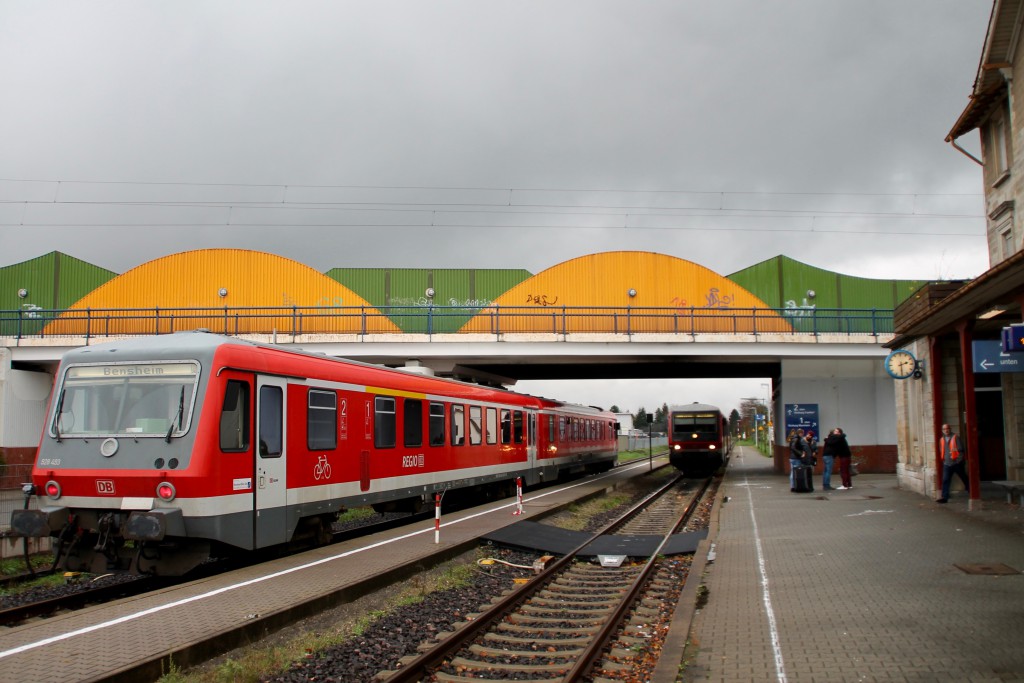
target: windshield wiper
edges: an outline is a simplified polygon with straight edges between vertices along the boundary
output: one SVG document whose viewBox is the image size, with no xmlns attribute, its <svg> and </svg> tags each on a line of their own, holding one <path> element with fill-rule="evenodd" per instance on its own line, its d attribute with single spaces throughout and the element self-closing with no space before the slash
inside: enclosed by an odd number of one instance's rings
<svg viewBox="0 0 1024 683">
<path fill-rule="evenodd" d="M 177 424 L 179 431 L 181 428 L 181 422 L 183 418 L 183 410 L 184 402 L 185 386 L 182 385 L 176 414 L 171 419 L 171 423 L 165 437 L 165 442 L 170 443 L 172 433 L 175 427 L 175 420 L 177 420 Z"/>
<path fill-rule="evenodd" d="M 55 414 L 54 425 L 55 438 L 58 443 L 62 443 L 62 439 L 59 426 L 61 413 L 66 391 L 66 389 L 62 389 L 57 405 Z"/>
</svg>

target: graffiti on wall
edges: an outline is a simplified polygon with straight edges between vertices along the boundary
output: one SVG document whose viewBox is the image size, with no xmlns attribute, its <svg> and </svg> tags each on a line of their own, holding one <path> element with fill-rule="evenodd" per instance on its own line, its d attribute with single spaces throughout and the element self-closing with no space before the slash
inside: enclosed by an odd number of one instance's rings
<svg viewBox="0 0 1024 683">
<path fill-rule="evenodd" d="M 798 306 L 795 300 L 791 299 L 784 302 L 784 308 L 783 315 L 790 317 L 806 317 L 814 315 L 815 308 L 815 304 L 809 303 L 806 297 L 802 301 L 802 305 Z"/>
<path fill-rule="evenodd" d="M 548 306 L 557 305 L 559 299 L 558 295 L 551 299 L 545 294 L 527 294 L 526 303 L 541 306 Z"/>
</svg>

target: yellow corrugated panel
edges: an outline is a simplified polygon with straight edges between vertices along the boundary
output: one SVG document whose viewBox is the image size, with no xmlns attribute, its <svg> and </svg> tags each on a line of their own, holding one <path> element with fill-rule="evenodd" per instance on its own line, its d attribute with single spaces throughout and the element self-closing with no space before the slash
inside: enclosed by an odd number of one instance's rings
<svg viewBox="0 0 1024 683">
<path fill-rule="evenodd" d="M 84 297 L 45 329 L 44 334 L 86 334 L 86 324 L 90 334 L 149 334 L 201 328 L 230 333 L 268 333 L 272 332 L 329 333 L 398 332 L 397 328 L 366 301 L 345 286 L 307 266 L 286 258 L 262 252 L 236 249 L 206 249 L 175 254 L 150 261 L 116 277 Z"/>
<path fill-rule="evenodd" d="M 497 324 L 501 332 L 684 332 L 753 332 L 792 332 L 791 326 L 749 291 L 705 267 L 676 257 L 647 252 L 618 251 L 589 255 L 566 261 L 527 279 L 504 294 L 462 328 L 461 332 L 494 332 Z"/>
</svg>

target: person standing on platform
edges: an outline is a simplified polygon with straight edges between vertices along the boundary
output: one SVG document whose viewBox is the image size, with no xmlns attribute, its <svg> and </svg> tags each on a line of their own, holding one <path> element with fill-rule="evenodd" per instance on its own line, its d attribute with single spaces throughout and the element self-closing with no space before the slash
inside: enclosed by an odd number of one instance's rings
<svg viewBox="0 0 1024 683">
<path fill-rule="evenodd" d="M 807 458 L 806 462 L 809 462 L 809 449 L 803 429 L 798 429 L 794 431 L 791 431 L 789 439 L 790 455 L 790 474 L 791 492 L 795 492 L 796 488 L 795 472 L 796 468 L 805 464 L 805 457 Z"/>
<path fill-rule="evenodd" d="M 943 471 L 941 496 L 936 502 L 944 504 L 948 501 L 950 485 L 954 473 L 958 475 L 969 493 L 969 483 L 966 471 L 966 453 L 962 441 L 958 435 L 952 431 L 950 425 L 943 423 L 940 445 L 943 462 Z"/>
<path fill-rule="evenodd" d="M 818 440 L 813 430 L 808 430 L 806 433 L 806 440 L 809 446 L 810 455 L 815 456 L 817 452 L 818 446 Z"/>
<path fill-rule="evenodd" d="M 830 481 L 835 458 L 839 458 L 840 473 L 842 484 L 838 489 L 845 490 L 852 488 L 851 471 L 851 452 L 842 428 L 836 427 L 828 435 L 823 444 L 823 489 L 831 490 Z"/>
</svg>

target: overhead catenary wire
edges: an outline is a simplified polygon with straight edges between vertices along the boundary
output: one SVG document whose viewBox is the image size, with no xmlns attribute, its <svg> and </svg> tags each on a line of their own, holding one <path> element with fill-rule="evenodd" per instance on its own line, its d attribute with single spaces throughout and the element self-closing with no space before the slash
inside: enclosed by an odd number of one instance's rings
<svg viewBox="0 0 1024 683">
<path fill-rule="evenodd" d="M 704 230 L 731 232 L 838 233 L 844 234 L 984 237 L 984 215 L 970 213 L 922 210 L 917 206 L 920 198 L 981 199 L 979 194 L 793 192 L 547 188 L 507 188 L 444 186 L 328 185 L 55 180 L 0 178 L 0 183 L 53 184 L 56 190 L 47 198 L 0 198 L 0 205 L 20 204 L 21 211 L 16 221 L 0 219 L 0 226 L 22 226 L 84 228 L 117 227 L 172 227 L 177 228 L 225 226 L 237 227 L 378 228 L 603 230 L 614 229 L 673 231 Z M 62 198 L 57 187 L 90 186 L 271 189 L 278 195 L 273 199 L 240 200 L 236 197 L 224 199 L 78 199 Z M 146 220 L 106 220 L 89 222 L 32 216 L 29 208 L 52 206 L 123 207 L 148 207 L 160 209 L 227 209 L 227 218 L 158 221 Z M 288 199 L 288 192 L 301 189 L 358 190 L 501 193 L 503 198 L 480 198 L 476 201 L 425 201 L 421 199 L 390 199 L 333 201 Z M 819 208 L 727 206 L 727 197 L 807 198 L 846 197 L 911 201 L 907 210 L 860 210 Z M 718 198 L 714 206 L 674 206 L 669 203 L 569 203 L 513 202 L 513 193 L 553 193 L 702 196 Z M 347 221 L 293 221 L 246 219 L 238 212 L 256 212 L 267 215 L 282 212 L 429 214 L 430 220 L 389 222 Z M 878 222 L 967 221 L 981 223 L 975 230 L 898 229 L 845 226 L 836 223 L 858 219 Z M 437 218 L 444 216 L 564 216 L 615 219 L 616 223 L 588 224 L 551 222 L 535 223 L 474 220 L 463 223 Z M 724 219 L 734 222 L 797 220 L 806 224 L 778 227 L 762 225 L 743 226 L 714 224 Z M 644 219 L 672 219 L 672 225 L 643 224 Z M 698 225 L 686 224 L 703 218 Z"/>
</svg>

